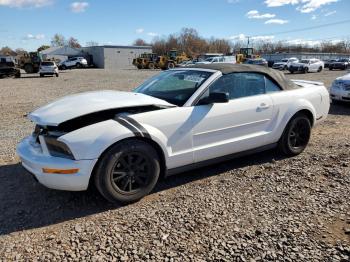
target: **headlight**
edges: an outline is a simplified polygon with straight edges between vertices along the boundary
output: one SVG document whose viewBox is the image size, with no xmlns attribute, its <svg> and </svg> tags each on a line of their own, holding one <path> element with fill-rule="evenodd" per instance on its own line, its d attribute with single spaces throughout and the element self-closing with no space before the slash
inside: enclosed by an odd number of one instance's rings
<svg viewBox="0 0 350 262">
<path fill-rule="evenodd" d="M 57 140 L 57 137 L 44 136 L 45 142 L 49 152 L 51 156 L 66 158 L 70 159 L 74 159 L 74 157 L 71 151 L 67 145 Z"/>
</svg>

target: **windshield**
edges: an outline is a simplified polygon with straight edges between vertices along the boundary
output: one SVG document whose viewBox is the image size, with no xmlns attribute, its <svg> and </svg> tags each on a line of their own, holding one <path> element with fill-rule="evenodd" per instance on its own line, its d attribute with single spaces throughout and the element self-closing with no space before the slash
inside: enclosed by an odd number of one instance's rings
<svg viewBox="0 0 350 262">
<path fill-rule="evenodd" d="M 280 61 L 284 62 L 288 62 L 288 59 L 283 59 Z"/>
<path fill-rule="evenodd" d="M 309 60 L 301 60 L 300 63 L 307 64 L 309 63 Z"/>
<path fill-rule="evenodd" d="M 163 72 L 151 78 L 133 91 L 137 93 L 142 93 L 148 95 L 164 100 L 172 104 L 179 106 L 183 106 L 185 103 L 192 95 L 212 74 L 212 72 L 192 70 L 175 70 Z"/>
<path fill-rule="evenodd" d="M 205 59 L 205 61 L 211 62 L 214 58 L 215 57 L 212 57 Z"/>
<path fill-rule="evenodd" d="M 41 65 L 44 66 L 52 66 L 55 64 L 52 62 L 42 62 Z"/>
</svg>

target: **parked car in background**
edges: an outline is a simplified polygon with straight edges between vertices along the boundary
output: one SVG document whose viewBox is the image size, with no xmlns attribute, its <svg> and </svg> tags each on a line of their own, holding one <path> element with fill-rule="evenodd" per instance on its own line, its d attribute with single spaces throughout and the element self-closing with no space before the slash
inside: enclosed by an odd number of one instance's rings
<svg viewBox="0 0 350 262">
<path fill-rule="evenodd" d="M 324 68 L 324 64 L 321 60 L 313 58 L 314 59 L 304 59 L 299 62 L 291 64 L 288 69 L 292 74 L 295 72 L 300 72 L 304 73 L 313 72 L 321 72 Z"/>
<path fill-rule="evenodd" d="M 266 60 L 263 58 L 259 58 L 255 59 L 247 59 L 244 63 L 244 64 L 248 64 L 257 65 L 264 66 L 268 67 L 268 63 L 267 60 Z"/>
<path fill-rule="evenodd" d="M 348 58 L 344 58 L 340 59 L 329 64 L 329 70 L 337 69 L 344 70 L 348 69 L 350 66 L 350 59 Z"/>
<path fill-rule="evenodd" d="M 349 74 L 344 75 L 344 76 L 336 78 L 336 80 L 334 80 L 330 89 L 330 96 L 332 101 L 341 101 L 350 102 L 350 74 Z"/>
<path fill-rule="evenodd" d="M 1 57 L 0 60 L 0 78 L 11 77 L 18 78 L 21 76 L 20 69 L 16 67 L 14 60 L 10 57 Z"/>
<path fill-rule="evenodd" d="M 273 69 L 284 70 L 288 70 L 289 66 L 293 63 L 299 62 L 299 60 L 300 59 L 292 57 L 294 58 L 287 58 L 283 59 L 279 62 L 275 62 L 272 66 Z"/>
<path fill-rule="evenodd" d="M 236 57 L 234 56 L 218 56 L 216 57 L 210 57 L 206 59 L 203 61 L 198 62 L 195 64 L 204 64 L 221 63 L 230 63 L 235 64 L 236 62 Z"/>
<path fill-rule="evenodd" d="M 72 57 L 74 58 L 70 58 L 60 63 L 59 64 L 59 69 L 66 70 L 64 69 L 77 68 L 87 67 L 88 65 L 87 60 L 83 57 Z"/>
<path fill-rule="evenodd" d="M 330 59 L 328 60 L 324 60 L 324 68 L 329 68 L 329 65 L 332 63 L 337 61 L 337 59 Z"/>
<path fill-rule="evenodd" d="M 193 60 L 189 60 L 187 61 L 183 61 L 183 62 L 176 65 L 178 67 L 184 67 L 192 65 L 196 64 L 195 63 Z"/>
<path fill-rule="evenodd" d="M 59 75 L 58 67 L 54 61 L 44 61 L 40 63 L 39 71 L 40 77 L 42 77 L 46 75 L 55 75 L 57 78 Z"/>
<path fill-rule="evenodd" d="M 87 92 L 64 97 L 32 112 L 27 117 L 36 124 L 33 134 L 22 140 L 17 147 L 17 152 L 24 167 L 36 177 L 38 181 L 49 188 L 74 191 L 86 190 L 90 184 L 94 183 L 101 194 L 109 201 L 129 203 L 140 199 L 152 191 L 161 175 L 166 176 L 245 154 L 276 148 L 289 157 L 302 153 L 309 141 L 312 127 L 326 119 L 330 105 L 328 92 L 322 83 L 298 80 L 288 80 L 281 72 L 264 67 L 248 65 L 215 63 L 208 65 L 196 65 L 191 68 L 181 68 L 164 71 L 146 81 L 132 92 L 110 91 Z"/>
</svg>

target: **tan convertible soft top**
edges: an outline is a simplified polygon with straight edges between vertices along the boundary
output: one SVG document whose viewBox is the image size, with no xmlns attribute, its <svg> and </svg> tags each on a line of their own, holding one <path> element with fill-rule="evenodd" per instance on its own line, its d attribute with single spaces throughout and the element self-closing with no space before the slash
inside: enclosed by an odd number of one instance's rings
<svg viewBox="0 0 350 262">
<path fill-rule="evenodd" d="M 284 76 L 284 73 L 276 70 L 261 66 L 256 65 L 240 64 L 218 63 L 214 63 L 210 64 L 196 64 L 192 66 L 189 66 L 189 68 L 198 68 L 215 70 L 223 72 L 221 74 L 240 73 L 247 72 L 264 74 L 276 82 L 283 90 L 287 90 L 299 88 L 298 86 Z"/>
</svg>

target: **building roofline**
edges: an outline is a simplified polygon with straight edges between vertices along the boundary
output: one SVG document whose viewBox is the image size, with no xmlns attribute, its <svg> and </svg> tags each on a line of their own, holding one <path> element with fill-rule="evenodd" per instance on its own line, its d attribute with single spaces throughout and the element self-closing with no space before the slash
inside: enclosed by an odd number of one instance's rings
<svg viewBox="0 0 350 262">
<path fill-rule="evenodd" d="M 152 46 L 134 46 L 132 45 L 128 46 L 116 45 L 98 45 L 100 46 L 95 46 L 83 47 L 86 48 L 96 47 L 111 48 L 126 48 L 133 49 L 131 48 L 144 49 L 152 49 Z"/>
</svg>

